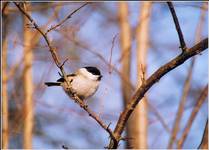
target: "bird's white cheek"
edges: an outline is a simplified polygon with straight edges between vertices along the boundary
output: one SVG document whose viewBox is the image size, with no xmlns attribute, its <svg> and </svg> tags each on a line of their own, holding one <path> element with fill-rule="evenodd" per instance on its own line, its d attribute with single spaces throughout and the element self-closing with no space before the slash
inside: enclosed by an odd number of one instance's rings
<svg viewBox="0 0 209 150">
<path fill-rule="evenodd" d="M 99 76 L 98 75 L 94 75 L 90 73 L 85 69 L 80 69 L 80 74 L 90 80 L 94 80 L 93 81 L 97 80 Z"/>
</svg>

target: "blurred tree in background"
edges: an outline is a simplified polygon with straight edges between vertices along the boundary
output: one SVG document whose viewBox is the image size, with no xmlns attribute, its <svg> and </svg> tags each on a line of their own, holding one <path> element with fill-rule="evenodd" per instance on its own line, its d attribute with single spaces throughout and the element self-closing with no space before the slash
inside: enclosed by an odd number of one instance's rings
<svg viewBox="0 0 209 150">
<path fill-rule="evenodd" d="M 61 61 L 68 59 L 64 66 L 66 72 L 71 73 L 83 66 L 94 66 L 100 69 L 103 76 L 101 84 L 95 95 L 88 100 L 89 108 L 98 114 L 101 119 L 107 124 L 111 123 L 110 128 L 113 130 L 122 111 L 140 85 L 160 67 L 181 53 L 179 40 L 169 8 L 165 2 L 92 2 L 77 11 L 59 27 L 47 33 L 49 39 Z M 70 148 L 103 148 L 108 145 L 108 133 L 91 118 L 58 87 L 46 88 L 43 82 L 54 81 L 59 78 L 58 69 L 52 58 L 47 45 L 42 35 L 32 27 L 29 21 L 12 2 L 2 2 L 2 79 L 2 115 L 3 119 L 2 138 L 2 148 L 35 148 L 62 148 L 62 146 Z M 199 148 L 208 148 L 206 124 L 208 117 L 207 85 L 208 81 L 208 50 L 198 55 L 193 57 L 177 68 L 168 73 L 148 91 L 131 116 L 126 126 L 127 130 L 122 134 L 126 141 L 121 141 L 119 148 Z M 176 2 L 173 3 L 188 49 L 208 36 L 208 6 L 206 2 Z M 36 22 L 42 30 L 46 31 L 61 21 L 69 14 L 86 3 L 82 2 L 30 2 L 22 3 L 22 7 Z"/>
</svg>

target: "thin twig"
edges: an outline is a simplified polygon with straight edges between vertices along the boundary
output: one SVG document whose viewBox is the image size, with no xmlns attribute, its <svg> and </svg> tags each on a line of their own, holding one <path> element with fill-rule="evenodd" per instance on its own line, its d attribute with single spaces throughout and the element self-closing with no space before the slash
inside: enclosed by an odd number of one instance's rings
<svg viewBox="0 0 209 150">
<path fill-rule="evenodd" d="M 66 21 L 71 18 L 73 14 L 74 14 L 79 10 L 88 4 L 91 4 L 88 2 L 84 4 L 83 5 L 76 9 L 68 15 L 62 20 L 61 20 L 59 24 L 58 22 L 58 24 L 53 26 L 49 29 L 47 30 L 45 34 L 47 35 L 49 32 L 55 29 L 60 26 Z"/>
<path fill-rule="evenodd" d="M 181 98 L 178 109 L 175 120 L 171 135 L 168 146 L 168 149 L 171 149 L 174 142 L 176 142 L 176 137 L 179 131 L 179 126 L 181 119 L 182 118 L 185 105 L 186 101 L 187 98 L 190 90 L 192 77 L 192 73 L 194 68 L 195 61 L 195 57 L 193 57 L 190 65 L 186 79 L 184 84 L 183 93 L 181 97 Z M 195 43 L 199 42 L 201 39 L 201 32 L 203 29 L 204 22 L 205 18 L 205 14 L 206 14 L 204 10 L 201 10 L 201 14 L 199 22 L 197 25 L 196 30 Z M 203 7 L 207 7 L 207 4 L 203 4 Z"/>
<path fill-rule="evenodd" d="M 112 44 L 110 51 L 110 55 L 109 66 L 109 72 L 111 75 L 112 71 L 112 55 L 115 42 L 116 38 L 118 34 L 117 34 L 113 37 Z"/>
<path fill-rule="evenodd" d="M 60 67 L 63 66 L 64 66 L 64 65 L 68 60 L 68 58 L 64 60 L 64 61 L 60 66 Z"/>
<path fill-rule="evenodd" d="M 118 147 L 120 137 L 131 114 L 132 114 L 137 105 L 144 96 L 147 91 L 157 82 L 166 74 L 177 67 L 184 63 L 185 61 L 194 56 L 202 52 L 208 48 L 208 38 L 206 38 L 194 46 L 183 53 L 179 55 L 169 62 L 161 67 L 148 78 L 145 83 L 141 85 L 130 100 L 128 104 L 126 106 L 124 110 L 121 114 L 118 121 L 116 126 L 114 130 L 115 135 L 117 136 L 117 140 L 115 141 L 110 140 L 110 142 L 108 148 L 113 149 Z"/>
<path fill-rule="evenodd" d="M 9 3 L 10 2 L 6 2 L 2 3 L 3 6 L 1 12 L 2 10 L 2 14 L 5 15 L 5 10 Z"/>
<path fill-rule="evenodd" d="M 171 132 L 168 126 L 163 118 L 160 113 L 154 105 L 149 101 L 148 100 L 147 98 L 148 107 L 150 107 L 149 110 L 152 111 L 155 115 L 157 119 L 158 117 L 158 119 L 167 132 L 168 133 L 170 133 Z"/>
<path fill-rule="evenodd" d="M 202 139 L 200 144 L 198 148 L 199 149 L 208 149 L 208 118 L 207 120 L 204 131 Z"/>
<path fill-rule="evenodd" d="M 208 95 L 208 85 L 206 85 L 202 91 L 199 98 L 198 99 L 195 106 L 194 107 L 187 123 L 183 131 L 184 131 L 181 137 L 178 142 L 177 147 L 179 149 L 181 149 L 184 143 L 184 142 L 186 139 L 193 123 L 196 116 L 200 109 L 200 108 L 207 97 Z"/>
<path fill-rule="evenodd" d="M 74 95 L 73 96 L 76 101 L 75 102 L 79 104 L 81 108 L 82 108 L 87 112 L 89 116 L 93 118 L 98 124 L 101 124 L 99 125 L 109 133 L 111 138 L 114 140 L 116 140 L 116 138 L 114 134 L 109 127 L 110 127 L 111 123 L 109 123 L 109 125 L 104 124 L 102 120 L 101 120 L 97 114 L 90 110 L 86 104 L 85 104 L 83 100 L 81 100 L 78 96 Z"/>
<path fill-rule="evenodd" d="M 176 140 L 177 133 L 179 132 L 179 126 L 183 113 L 185 105 L 189 92 L 191 85 L 192 75 L 195 61 L 195 57 L 193 58 L 192 59 L 192 63 L 191 61 L 190 67 L 188 71 L 188 73 L 184 84 L 183 91 L 179 105 L 178 109 L 174 123 L 173 129 L 172 130 L 172 134 L 171 134 L 168 146 L 168 149 L 171 149 L 173 144 Z"/>
<path fill-rule="evenodd" d="M 173 18 L 176 29 L 179 37 L 180 45 L 181 45 L 180 48 L 181 48 L 183 52 L 187 50 L 186 44 L 184 40 L 183 34 L 181 30 L 177 16 L 173 5 L 172 2 L 167 2 L 168 6 Z"/>
<path fill-rule="evenodd" d="M 100 58 L 101 61 L 104 62 L 105 65 L 108 66 L 110 65 L 108 61 L 100 54 L 95 50 L 87 48 L 89 47 L 80 43 L 82 43 L 84 42 L 74 41 L 77 46 L 79 46 L 85 50 L 91 53 L 99 58 Z M 128 86 L 133 92 L 135 89 L 135 87 L 134 86 L 127 77 L 123 74 L 112 64 L 111 67 L 119 76 L 121 79 L 122 80 L 125 82 L 126 86 Z M 154 109 L 151 109 L 162 125 L 164 127 L 165 127 L 166 130 L 169 134 L 170 132 L 170 131 L 167 125 L 163 119 L 163 118 L 158 110 L 147 100 L 149 107 L 151 107 Z M 69 40 L 71 40 L 69 36 L 64 33 L 63 33 L 65 37 Z"/>
<path fill-rule="evenodd" d="M 47 44 L 52 55 L 53 59 L 55 63 L 62 73 L 63 76 L 66 81 L 69 88 L 71 88 L 71 86 L 66 74 L 63 66 L 60 62 L 56 54 L 55 50 L 51 45 L 50 41 L 49 41 L 47 36 L 39 27 L 30 15 L 21 7 L 19 3 L 15 2 L 14 3 L 17 7 L 30 21 L 34 27 L 44 38 Z M 89 115 L 91 117 L 95 120 L 96 120 L 98 124 L 107 131 L 110 135 L 111 139 L 115 140 L 116 138 L 114 137 L 116 137 L 109 127 L 103 123 L 103 121 L 93 112 L 87 107 L 80 98 L 75 95 L 72 95 L 73 100 L 80 105 L 80 107 L 84 109 Z"/>
</svg>

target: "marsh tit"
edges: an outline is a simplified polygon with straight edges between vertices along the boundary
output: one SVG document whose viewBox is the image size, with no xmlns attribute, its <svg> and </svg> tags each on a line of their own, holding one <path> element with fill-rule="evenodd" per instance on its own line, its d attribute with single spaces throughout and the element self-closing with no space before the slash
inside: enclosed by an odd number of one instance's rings
<svg viewBox="0 0 209 150">
<path fill-rule="evenodd" d="M 64 79 L 63 77 L 62 77 L 55 82 L 46 82 L 44 83 L 48 86 L 62 86 L 63 90 L 71 97 L 74 93 L 75 94 L 80 98 L 83 100 L 84 99 L 86 99 L 93 95 L 97 90 L 99 86 L 102 76 L 100 72 L 96 67 L 88 66 L 86 67 L 81 68 L 74 73 L 72 74 L 67 75 L 68 81 L 70 82 L 71 86 L 71 90 L 68 88 L 67 83 Z"/>
</svg>

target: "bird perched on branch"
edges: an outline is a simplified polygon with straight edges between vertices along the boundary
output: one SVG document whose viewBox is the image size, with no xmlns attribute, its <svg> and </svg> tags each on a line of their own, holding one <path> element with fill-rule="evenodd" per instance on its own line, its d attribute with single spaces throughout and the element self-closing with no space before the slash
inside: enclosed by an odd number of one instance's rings
<svg viewBox="0 0 209 150">
<path fill-rule="evenodd" d="M 75 73 L 67 75 L 68 80 L 70 84 L 71 88 L 68 87 L 67 83 L 64 78 L 65 77 L 62 77 L 55 82 L 45 82 L 45 85 L 50 86 L 62 86 L 63 90 L 71 97 L 74 93 L 75 94 L 81 99 L 86 99 L 93 95 L 97 90 L 99 86 L 102 76 L 100 72 L 96 67 L 88 66 L 86 67 L 85 67 L 78 69 Z"/>
</svg>

